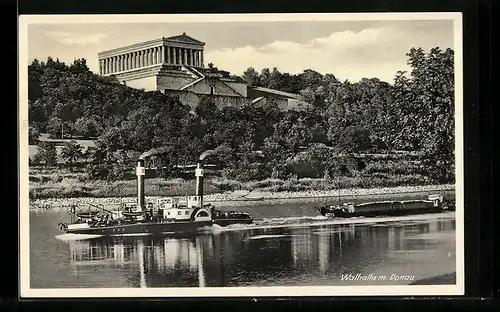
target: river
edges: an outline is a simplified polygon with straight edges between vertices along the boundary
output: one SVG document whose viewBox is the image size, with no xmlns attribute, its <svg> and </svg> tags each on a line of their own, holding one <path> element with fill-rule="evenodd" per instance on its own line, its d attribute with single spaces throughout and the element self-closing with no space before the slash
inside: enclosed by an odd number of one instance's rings
<svg viewBox="0 0 500 312">
<path fill-rule="evenodd" d="M 189 287 L 283 286 L 396 285 L 407 285 L 419 280 L 447 274 L 454 274 L 456 270 L 455 239 L 455 212 L 414 216 L 342 220 L 325 220 L 314 212 L 312 207 L 325 199 L 313 200 L 298 200 L 279 203 L 275 201 L 240 205 L 239 210 L 251 212 L 257 219 L 255 225 L 239 225 L 226 228 L 215 227 L 204 231 L 195 236 L 171 236 L 157 237 L 141 236 L 94 238 L 62 234 L 57 226 L 58 222 L 69 219 L 63 210 L 30 211 L 30 288 L 44 288 Z"/>
</svg>

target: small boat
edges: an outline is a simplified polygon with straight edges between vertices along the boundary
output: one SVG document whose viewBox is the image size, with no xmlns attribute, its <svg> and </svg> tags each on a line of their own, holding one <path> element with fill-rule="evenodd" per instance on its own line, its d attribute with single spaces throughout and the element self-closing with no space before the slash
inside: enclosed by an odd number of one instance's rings
<svg viewBox="0 0 500 312">
<path fill-rule="evenodd" d="M 59 223 L 59 228 L 67 233 L 80 234 L 111 235 L 158 234 L 195 232 L 201 228 L 214 225 L 225 226 L 233 224 L 251 224 L 255 220 L 249 213 L 232 211 L 224 212 L 216 209 L 210 204 L 203 204 L 203 169 L 202 160 L 213 151 L 207 151 L 201 155 L 195 170 L 196 184 L 196 195 L 192 196 L 164 197 L 151 202 L 146 202 L 144 191 L 145 164 L 144 155 L 152 155 L 148 152 L 144 153 L 138 160 L 136 169 L 137 183 L 137 202 L 124 203 L 119 211 L 113 211 L 104 207 L 96 207 L 98 211 L 91 212 L 90 207 L 87 212 L 76 212 L 74 206 L 68 211 L 72 217 L 70 223 Z"/>
<path fill-rule="evenodd" d="M 121 214 L 126 217 L 137 217 L 142 216 L 146 213 L 143 211 L 122 211 Z"/>
</svg>

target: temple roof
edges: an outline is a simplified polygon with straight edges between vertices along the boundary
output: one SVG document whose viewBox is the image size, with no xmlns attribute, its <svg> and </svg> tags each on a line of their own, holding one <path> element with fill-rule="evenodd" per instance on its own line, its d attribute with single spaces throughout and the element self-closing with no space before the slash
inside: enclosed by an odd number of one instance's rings
<svg viewBox="0 0 500 312">
<path fill-rule="evenodd" d="M 291 99 L 300 100 L 302 99 L 300 95 L 290 93 L 277 90 L 268 88 L 252 86 L 250 86 L 249 89 L 251 89 L 265 93 L 271 94 Z"/>
<path fill-rule="evenodd" d="M 201 45 L 205 45 L 205 43 L 203 42 L 186 35 L 186 33 L 182 33 L 184 34 L 164 38 L 170 41 L 182 42 L 183 43 L 194 44 Z"/>
</svg>

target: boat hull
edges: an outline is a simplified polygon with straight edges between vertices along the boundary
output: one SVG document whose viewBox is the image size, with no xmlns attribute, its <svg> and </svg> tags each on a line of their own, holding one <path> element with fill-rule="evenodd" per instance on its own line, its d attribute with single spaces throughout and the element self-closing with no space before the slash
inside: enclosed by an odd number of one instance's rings
<svg viewBox="0 0 500 312">
<path fill-rule="evenodd" d="M 417 208 L 410 210 L 389 210 L 391 209 L 383 210 L 369 210 L 352 212 L 336 211 L 334 212 L 334 216 L 343 218 L 360 217 L 370 217 L 389 216 L 393 216 L 416 215 L 432 213 L 442 213 L 446 211 L 439 208 L 423 208 L 419 209 Z"/>
<path fill-rule="evenodd" d="M 234 224 L 252 224 L 253 222 L 253 220 L 247 219 L 231 219 L 227 218 L 229 219 L 216 219 L 215 218 L 214 223 L 220 226 L 228 226 Z"/>
<path fill-rule="evenodd" d="M 353 205 L 350 207 L 340 207 L 332 209 L 328 209 L 322 208 L 321 212 L 324 216 L 327 212 L 334 217 L 350 218 L 351 217 L 366 217 L 389 216 L 394 216 L 411 215 L 433 213 L 439 213 L 447 211 L 449 207 L 448 205 L 444 205 L 428 200 L 411 200 L 407 201 L 398 201 L 376 202 Z"/>
<path fill-rule="evenodd" d="M 202 221 L 198 222 L 168 222 L 150 223 L 146 222 L 142 223 L 123 224 L 108 226 L 99 226 L 83 228 L 76 228 L 74 229 L 68 228 L 64 231 L 67 233 L 76 234 L 103 235 L 136 235 L 140 234 L 147 235 L 157 235 L 173 233 L 189 233 L 198 231 L 200 228 L 213 225 L 213 221 Z"/>
</svg>

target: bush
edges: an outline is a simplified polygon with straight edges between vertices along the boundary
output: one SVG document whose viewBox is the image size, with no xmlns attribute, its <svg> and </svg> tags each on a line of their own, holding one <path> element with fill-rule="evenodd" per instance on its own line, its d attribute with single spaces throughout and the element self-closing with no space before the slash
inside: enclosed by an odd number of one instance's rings
<svg viewBox="0 0 500 312">
<path fill-rule="evenodd" d="M 283 180 L 279 179 L 274 179 L 270 178 L 272 179 L 267 179 L 260 181 L 253 182 L 249 184 L 249 188 L 253 189 L 257 189 L 257 188 L 261 189 L 264 188 L 268 188 L 278 186 L 283 184 Z"/>
<path fill-rule="evenodd" d="M 243 188 L 241 183 L 237 181 L 233 180 L 224 179 L 220 180 L 213 180 L 212 183 L 216 188 L 222 192 L 228 191 L 232 191 L 237 190 Z"/>
<path fill-rule="evenodd" d="M 93 137 L 97 137 L 102 131 L 102 127 L 97 120 L 98 120 L 98 118 L 94 116 L 90 117 L 81 117 L 77 119 L 74 126 L 75 134 L 77 134 L 81 136 L 86 139 L 92 138 Z"/>
</svg>

